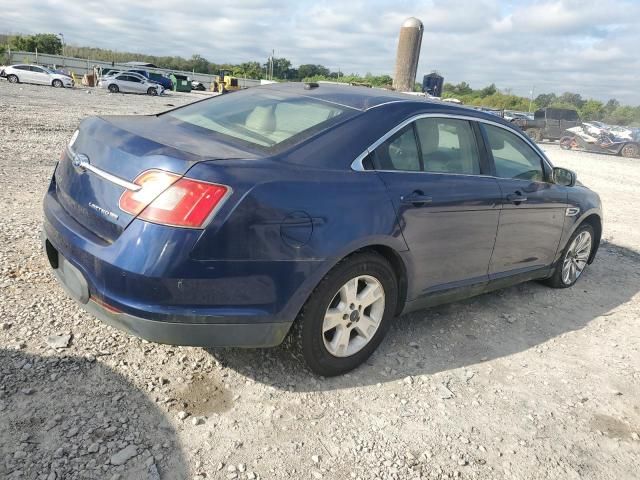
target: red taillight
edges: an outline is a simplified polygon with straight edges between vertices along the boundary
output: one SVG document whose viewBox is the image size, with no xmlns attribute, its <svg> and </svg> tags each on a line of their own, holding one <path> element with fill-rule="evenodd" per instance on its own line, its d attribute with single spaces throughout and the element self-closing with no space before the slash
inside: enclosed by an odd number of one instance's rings
<svg viewBox="0 0 640 480">
<path fill-rule="evenodd" d="M 157 170 L 151 170 L 142 173 L 134 182 L 142 187 L 137 191 L 126 190 L 121 196 L 119 205 L 122 210 L 146 221 L 173 226 L 196 228 L 202 227 L 213 211 L 227 195 L 229 188 L 225 186 L 186 178 L 181 178 L 177 175 Z"/>
</svg>

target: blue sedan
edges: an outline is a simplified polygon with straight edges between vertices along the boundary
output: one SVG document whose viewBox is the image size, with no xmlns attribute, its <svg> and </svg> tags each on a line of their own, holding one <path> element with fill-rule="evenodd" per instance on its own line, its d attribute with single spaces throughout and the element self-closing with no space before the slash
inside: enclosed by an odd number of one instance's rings
<svg viewBox="0 0 640 480">
<path fill-rule="evenodd" d="M 44 201 L 44 245 L 52 269 L 69 294 L 102 321 L 148 340 L 178 345 L 260 347 L 278 346 L 288 336 L 314 372 L 328 376 L 344 373 L 364 362 L 381 342 L 394 316 L 538 278 L 555 288 L 571 287 L 595 258 L 603 229 L 599 196 L 576 181 L 575 173 L 552 165 L 541 150 L 515 126 L 494 116 L 466 108 L 377 89 L 327 84 L 289 83 L 258 87 L 208 99 L 153 116 L 105 116 L 85 119 L 70 140 L 57 165 Z"/>
</svg>

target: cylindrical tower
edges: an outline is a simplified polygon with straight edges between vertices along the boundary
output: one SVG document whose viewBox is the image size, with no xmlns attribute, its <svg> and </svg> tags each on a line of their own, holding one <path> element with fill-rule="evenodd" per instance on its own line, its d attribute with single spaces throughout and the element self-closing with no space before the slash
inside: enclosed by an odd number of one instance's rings
<svg viewBox="0 0 640 480">
<path fill-rule="evenodd" d="M 403 91 L 413 91 L 414 87 L 424 27 L 421 21 L 414 17 L 409 17 L 402 25 L 400 30 L 394 79 L 393 80 L 393 86 L 396 90 Z"/>
</svg>

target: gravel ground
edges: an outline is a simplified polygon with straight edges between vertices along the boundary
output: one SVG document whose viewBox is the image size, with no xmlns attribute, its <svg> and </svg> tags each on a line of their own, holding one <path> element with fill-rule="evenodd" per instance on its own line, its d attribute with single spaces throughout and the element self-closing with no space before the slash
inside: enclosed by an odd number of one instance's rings
<svg viewBox="0 0 640 480">
<path fill-rule="evenodd" d="M 202 97 L 188 95 L 149 97 L 0 83 L 0 282 L 0 478 L 53 479 L 282 479 L 286 478 L 369 479 L 467 478 L 472 479 L 637 479 L 640 460 L 640 295 L 640 216 L 637 212 L 640 161 L 563 151 L 552 145 L 543 145 L 554 163 L 576 170 L 581 180 L 601 193 L 605 208 L 605 241 L 596 260 L 575 288 L 560 291 L 529 283 L 455 304 L 398 318 L 383 344 L 366 365 L 343 377 L 326 380 L 306 372 L 286 350 L 211 350 L 150 344 L 105 326 L 77 307 L 54 281 L 40 247 L 41 201 L 59 153 L 82 117 L 95 114 L 152 113 Z"/>
</svg>

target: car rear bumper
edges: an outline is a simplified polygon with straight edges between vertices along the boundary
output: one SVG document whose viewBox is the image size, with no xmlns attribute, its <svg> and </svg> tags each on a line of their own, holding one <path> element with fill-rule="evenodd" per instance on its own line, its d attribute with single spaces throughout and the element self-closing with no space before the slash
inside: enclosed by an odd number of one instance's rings
<svg viewBox="0 0 640 480">
<path fill-rule="evenodd" d="M 97 244 L 91 233 L 78 224 L 58 203 L 55 192 L 50 191 L 45 198 L 43 239 L 51 267 L 62 286 L 86 310 L 108 324 L 148 340 L 177 345 L 206 346 L 268 347 L 281 344 L 306 297 L 306 287 L 301 287 L 300 282 L 316 265 L 312 262 L 266 262 L 244 261 L 200 262 L 188 260 L 189 240 L 179 244 L 176 236 L 163 243 L 156 240 L 167 234 L 157 226 L 140 221 L 141 229 L 130 225 L 114 243 Z"/>
<path fill-rule="evenodd" d="M 286 322 L 234 323 L 189 323 L 178 318 L 174 321 L 161 321 L 139 317 L 121 311 L 95 296 L 91 295 L 89 285 L 83 273 L 56 250 L 43 233 L 44 248 L 56 278 L 68 294 L 87 311 L 103 322 L 116 328 L 144 339 L 155 342 L 176 345 L 212 347 L 270 347 L 278 345 L 284 340 L 291 324 Z"/>
</svg>

